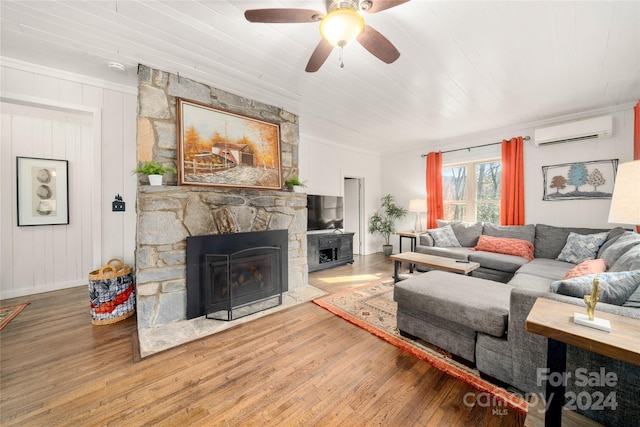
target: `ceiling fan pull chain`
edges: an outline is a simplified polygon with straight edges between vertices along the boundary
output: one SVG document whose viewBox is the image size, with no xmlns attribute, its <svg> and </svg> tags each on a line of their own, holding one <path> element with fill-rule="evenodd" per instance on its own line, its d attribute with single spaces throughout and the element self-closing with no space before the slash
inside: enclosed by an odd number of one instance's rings
<svg viewBox="0 0 640 427">
<path fill-rule="evenodd" d="M 340 68 L 344 68 L 343 53 L 343 46 L 341 46 L 340 49 L 339 56 L 340 64 Z"/>
</svg>

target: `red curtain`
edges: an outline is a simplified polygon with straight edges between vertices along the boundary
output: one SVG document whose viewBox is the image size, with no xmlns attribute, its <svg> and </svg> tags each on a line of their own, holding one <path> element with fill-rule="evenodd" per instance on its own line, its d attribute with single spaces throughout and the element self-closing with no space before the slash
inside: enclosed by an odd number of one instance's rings
<svg viewBox="0 0 640 427">
<path fill-rule="evenodd" d="M 640 99 L 634 108 L 634 160 L 640 160 Z M 637 225 L 636 228 L 637 232 L 640 233 L 640 225 Z"/>
<path fill-rule="evenodd" d="M 640 160 L 640 99 L 634 108 L 634 115 L 635 113 L 634 122 L 634 160 Z"/>
<path fill-rule="evenodd" d="M 442 190 L 442 152 L 431 152 L 427 154 L 426 167 L 426 181 L 427 203 L 427 228 L 430 229 L 437 227 L 436 219 L 444 219 L 443 197 Z"/>
<path fill-rule="evenodd" d="M 502 146 L 502 172 L 501 201 L 500 216 L 502 225 L 525 225 L 524 208 L 524 178 L 523 153 L 524 145 L 522 137 L 513 138 L 509 141 L 503 139 Z"/>
</svg>

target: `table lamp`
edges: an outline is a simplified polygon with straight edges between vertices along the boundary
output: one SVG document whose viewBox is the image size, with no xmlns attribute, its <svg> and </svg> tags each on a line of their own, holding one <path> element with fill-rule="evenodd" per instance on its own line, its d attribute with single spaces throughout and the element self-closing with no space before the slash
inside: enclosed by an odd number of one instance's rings
<svg viewBox="0 0 640 427">
<path fill-rule="evenodd" d="M 422 228 L 420 214 L 426 212 L 427 212 L 427 208 L 426 199 L 410 199 L 408 211 L 416 213 L 416 218 L 414 226 L 414 231 L 421 232 Z"/>
<path fill-rule="evenodd" d="M 611 203 L 608 221 L 609 223 L 628 224 L 636 226 L 640 224 L 640 160 L 636 160 L 631 162 L 620 164 L 618 168 Z"/>
</svg>

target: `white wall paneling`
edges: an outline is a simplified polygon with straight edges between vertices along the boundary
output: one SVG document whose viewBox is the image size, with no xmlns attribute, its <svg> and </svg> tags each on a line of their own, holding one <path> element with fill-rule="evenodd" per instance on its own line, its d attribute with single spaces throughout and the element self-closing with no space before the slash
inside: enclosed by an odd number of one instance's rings
<svg viewBox="0 0 640 427">
<path fill-rule="evenodd" d="M 0 152 L 2 199 L 12 201 L 0 207 L 0 295 L 2 299 L 85 284 L 88 273 L 111 258 L 119 258 L 131 265 L 134 260 L 135 236 L 135 199 L 136 177 L 131 174 L 136 162 L 135 154 L 137 93 L 136 88 L 128 88 L 40 66 L 3 61 L 1 77 L 2 91 L 2 146 Z M 65 226 L 16 227 L 15 156 L 23 156 L 65 159 L 69 161 L 70 189 L 70 224 Z M 111 202 L 116 194 L 122 195 L 127 205 L 126 213 L 111 212 Z"/>
<path fill-rule="evenodd" d="M 308 193 L 315 194 L 344 196 L 344 177 L 358 177 L 364 181 L 364 220 L 367 224 L 368 219 L 379 206 L 380 194 L 380 154 L 351 148 L 331 142 L 313 138 L 307 135 L 300 135 L 299 162 L 301 180 L 306 183 Z M 382 240 L 377 236 L 372 236 L 366 233 L 363 237 L 363 254 L 369 254 L 381 251 Z"/>
</svg>

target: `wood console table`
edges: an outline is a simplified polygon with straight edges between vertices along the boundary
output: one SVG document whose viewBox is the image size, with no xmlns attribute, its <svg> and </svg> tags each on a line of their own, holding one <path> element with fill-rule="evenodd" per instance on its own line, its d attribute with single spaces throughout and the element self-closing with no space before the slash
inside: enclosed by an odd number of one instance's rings
<svg viewBox="0 0 640 427">
<path fill-rule="evenodd" d="M 611 321 L 612 332 L 606 332 L 573 323 L 573 316 L 575 312 L 586 312 L 586 307 L 569 304 L 545 298 L 538 298 L 525 322 L 525 329 L 532 333 L 548 337 L 547 358 L 547 366 L 549 370 L 548 376 L 562 374 L 566 371 L 566 344 L 571 345 L 631 364 L 640 366 L 640 321 L 633 319 L 596 310 L 596 316 Z M 556 386 L 547 381 L 545 393 L 551 398 L 545 417 L 545 426 L 560 426 L 565 398 L 565 388 L 561 381 Z"/>
</svg>

